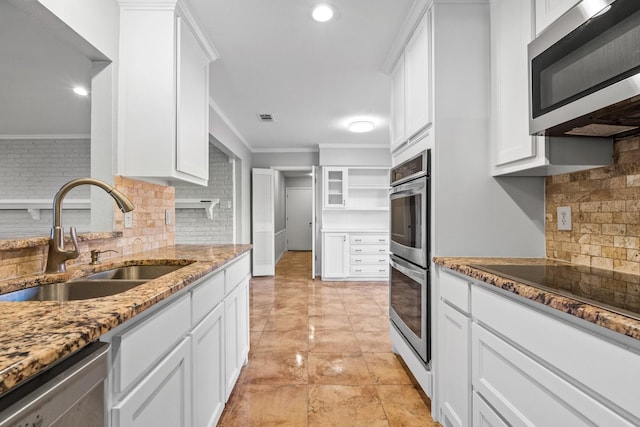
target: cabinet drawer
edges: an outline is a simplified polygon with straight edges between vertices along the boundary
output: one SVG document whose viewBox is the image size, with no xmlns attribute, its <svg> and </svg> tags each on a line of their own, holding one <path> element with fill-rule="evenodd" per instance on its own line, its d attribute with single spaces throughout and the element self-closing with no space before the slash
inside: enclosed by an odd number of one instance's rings
<svg viewBox="0 0 640 427">
<path fill-rule="evenodd" d="M 250 272 L 250 265 L 249 256 L 245 254 L 239 259 L 233 262 L 230 266 L 226 268 L 225 279 L 225 295 L 234 289 Z"/>
<path fill-rule="evenodd" d="M 119 393 L 127 389 L 137 379 L 151 367 L 156 365 L 157 361 L 187 333 L 190 325 L 190 295 L 184 295 L 179 300 L 174 302 L 169 306 L 152 315 L 133 328 L 114 338 L 113 342 L 115 347 L 113 352 L 115 356 L 114 365 L 114 392 Z"/>
<path fill-rule="evenodd" d="M 388 257 L 385 253 L 384 255 L 352 255 L 350 258 L 350 265 L 364 265 L 368 264 L 381 265 L 385 265 L 389 263 Z"/>
<path fill-rule="evenodd" d="M 389 238 L 388 234 L 350 234 L 350 244 L 386 244 L 389 242 Z"/>
<path fill-rule="evenodd" d="M 468 281 L 441 268 L 439 276 L 439 285 L 441 298 L 462 311 L 468 314 L 470 307 L 469 308 L 470 291 L 470 285 Z"/>
<path fill-rule="evenodd" d="M 578 388 L 566 381 L 479 325 L 475 323 L 472 326 L 472 381 L 474 389 L 512 425 L 547 426 L 629 426 L 633 425 Z"/>
<path fill-rule="evenodd" d="M 480 427 L 509 427 L 487 404 L 477 392 L 473 392 L 473 426 Z"/>
<path fill-rule="evenodd" d="M 640 418 L 640 408 L 637 388 L 640 383 L 640 356 L 626 349 L 592 333 L 555 318 L 550 315 L 524 305 L 478 286 L 471 286 L 472 313 L 475 318 L 508 339 L 565 375 L 595 391 L 604 398 L 615 403 L 636 417 Z"/>
<path fill-rule="evenodd" d="M 388 247 L 380 245 L 351 245 L 350 250 L 350 254 L 388 254 Z"/>
<path fill-rule="evenodd" d="M 192 291 L 191 295 L 192 307 L 192 319 L 191 324 L 195 325 L 223 300 L 225 287 L 224 282 L 225 278 L 224 273 L 221 271 L 206 279 Z"/>
<path fill-rule="evenodd" d="M 388 275 L 388 264 L 384 265 L 355 265 L 357 266 L 352 265 L 350 268 L 350 274 L 355 276 L 360 275 L 370 275 L 375 276 Z"/>
</svg>

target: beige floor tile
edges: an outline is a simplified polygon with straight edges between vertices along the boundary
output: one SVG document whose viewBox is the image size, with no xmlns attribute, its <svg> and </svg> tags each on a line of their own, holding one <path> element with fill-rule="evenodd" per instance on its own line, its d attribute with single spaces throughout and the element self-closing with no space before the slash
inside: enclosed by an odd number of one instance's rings
<svg viewBox="0 0 640 427">
<path fill-rule="evenodd" d="M 309 332 L 309 352 L 330 353 L 361 353 L 356 337 L 352 331 L 342 331 L 320 330 L 320 331 Z"/>
<path fill-rule="evenodd" d="M 439 425 L 432 418 L 426 403 L 422 398 L 413 385 L 383 385 L 376 387 L 390 426 L 394 427 L 407 426 L 412 426 L 435 427 Z"/>
<path fill-rule="evenodd" d="M 394 353 L 363 353 L 363 356 L 366 362 L 375 384 L 384 385 L 410 385 L 412 384 L 411 380 Z"/>
<path fill-rule="evenodd" d="M 246 374 L 244 378 L 244 383 L 249 384 L 308 384 L 308 376 L 307 353 L 275 352 L 277 353 L 259 353 L 252 356 L 246 370 Z"/>
<path fill-rule="evenodd" d="M 371 332 L 375 331 L 384 332 L 388 335 L 389 327 L 389 320 L 388 316 L 384 315 L 377 315 L 373 316 L 365 315 L 353 315 L 349 317 L 352 328 L 355 332 L 363 332 L 367 331 Z"/>
<path fill-rule="evenodd" d="M 276 313 L 272 313 L 267 319 L 267 321 L 262 331 L 306 331 L 308 327 L 308 316 L 305 314 L 290 314 L 286 313 L 282 314 Z"/>
<path fill-rule="evenodd" d="M 379 331 L 372 332 L 368 331 L 356 332 L 355 333 L 361 352 L 376 352 L 383 353 L 393 351 L 388 333 L 382 333 Z"/>
<path fill-rule="evenodd" d="M 362 385 L 371 384 L 372 380 L 368 370 L 364 359 L 361 354 L 341 353 L 309 353 L 308 359 L 309 373 L 309 384 L 340 385 Z"/>
<path fill-rule="evenodd" d="M 386 314 L 379 305 L 373 302 L 364 304 L 362 303 L 344 303 L 345 309 L 348 315 L 367 316 L 383 316 Z"/>
<path fill-rule="evenodd" d="M 342 302 L 330 302 L 328 303 L 322 303 L 318 304 L 314 303 L 310 303 L 308 306 L 308 313 L 310 316 L 327 315 L 332 315 L 330 316 L 339 315 L 346 315 L 345 307 Z"/>
<path fill-rule="evenodd" d="M 309 385 L 309 403 L 308 426 L 313 427 L 339 426 L 352 427 L 384 427 L 389 425 L 382 406 L 374 386 L 314 385 Z"/>
<path fill-rule="evenodd" d="M 268 332 L 262 332 L 260 339 L 253 352 L 255 353 L 264 352 L 290 352 L 295 353 L 308 351 L 308 331 L 270 331 Z"/>
<path fill-rule="evenodd" d="M 225 419 L 224 427 L 269 427 L 273 426 L 302 427 L 307 426 L 307 385 L 263 385 L 245 384 L 241 390 L 229 416 Z"/>
<path fill-rule="evenodd" d="M 351 331 L 352 327 L 348 317 L 345 315 L 338 315 L 334 316 L 309 316 L 309 328 L 310 332 L 315 331 L 324 331 L 328 330 L 339 331 Z"/>
</svg>

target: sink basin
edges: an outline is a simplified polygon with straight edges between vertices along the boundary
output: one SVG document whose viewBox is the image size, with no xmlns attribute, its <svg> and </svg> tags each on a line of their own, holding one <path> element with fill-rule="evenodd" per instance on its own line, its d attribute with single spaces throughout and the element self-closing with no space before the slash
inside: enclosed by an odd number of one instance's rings
<svg viewBox="0 0 640 427">
<path fill-rule="evenodd" d="M 103 280 L 107 279 L 112 280 L 116 279 L 119 280 L 151 280 L 172 272 L 184 267 L 183 265 L 133 265 L 131 266 L 121 267 L 93 274 L 89 276 L 79 279 L 80 280 Z"/>
<path fill-rule="evenodd" d="M 121 293 L 159 277 L 184 267 L 180 265 L 135 265 L 108 270 L 65 282 L 37 286 L 0 295 L 0 301 L 64 301 L 89 299 L 109 296 Z"/>
</svg>

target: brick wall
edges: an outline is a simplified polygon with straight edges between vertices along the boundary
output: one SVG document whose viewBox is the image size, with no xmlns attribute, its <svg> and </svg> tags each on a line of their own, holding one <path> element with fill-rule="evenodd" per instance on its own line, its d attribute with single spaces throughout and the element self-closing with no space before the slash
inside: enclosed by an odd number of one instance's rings
<svg viewBox="0 0 640 427">
<path fill-rule="evenodd" d="M 614 162 L 612 166 L 568 174 L 546 177 L 546 257 L 561 259 L 579 264 L 640 274 L 640 136 L 614 142 Z M 557 231 L 557 206 L 570 206 L 572 211 L 572 231 Z"/>
<path fill-rule="evenodd" d="M 176 199 L 220 199 L 220 204 L 213 211 L 213 219 L 208 219 L 205 209 L 176 209 L 176 244 L 206 244 L 229 243 L 233 242 L 233 168 L 228 156 L 214 146 L 210 145 L 209 150 L 209 182 L 207 187 L 185 184 L 175 184 Z"/>
<path fill-rule="evenodd" d="M 62 185 L 72 179 L 90 176 L 90 143 L 88 139 L 75 139 L 71 140 L 0 140 L 0 199 L 44 199 L 51 200 Z M 52 224 L 52 210 L 41 210 L 41 220 L 34 220 L 28 212 L 24 210 L 0 210 L 0 239 L 9 239 L 19 237 L 48 235 Z M 90 221 L 90 210 L 65 210 L 63 226 L 75 225 L 79 232 L 89 231 Z M 90 198 L 89 187 L 81 186 L 69 192 L 68 198 L 85 199 Z"/>
</svg>

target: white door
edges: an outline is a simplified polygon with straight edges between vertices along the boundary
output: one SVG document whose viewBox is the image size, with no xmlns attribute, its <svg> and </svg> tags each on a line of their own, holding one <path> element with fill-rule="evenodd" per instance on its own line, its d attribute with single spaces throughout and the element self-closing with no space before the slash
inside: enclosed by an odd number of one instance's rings
<svg viewBox="0 0 640 427">
<path fill-rule="evenodd" d="M 275 273 L 275 235 L 274 212 L 275 203 L 274 200 L 274 171 L 270 169 L 264 169 L 254 168 L 252 171 L 252 226 L 253 258 L 253 276 L 273 276 Z"/>
<path fill-rule="evenodd" d="M 286 214 L 287 250 L 307 251 L 312 251 L 312 236 L 313 232 L 312 223 L 313 212 L 312 210 L 313 200 L 311 188 L 292 188 L 286 188 Z"/>
</svg>

